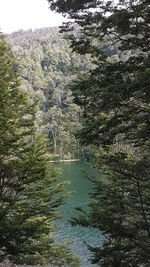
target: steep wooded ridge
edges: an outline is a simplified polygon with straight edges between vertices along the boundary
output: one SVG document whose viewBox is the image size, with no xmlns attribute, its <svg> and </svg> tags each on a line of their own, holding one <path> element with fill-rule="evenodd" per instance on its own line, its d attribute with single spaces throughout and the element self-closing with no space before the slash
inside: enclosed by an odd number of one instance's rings
<svg viewBox="0 0 150 267">
<path fill-rule="evenodd" d="M 75 132 L 81 128 L 81 118 L 82 114 L 79 106 L 73 103 L 71 92 L 68 87 L 68 84 L 78 76 L 88 70 L 91 66 L 91 64 L 89 56 L 81 56 L 74 53 L 69 46 L 69 42 L 65 39 L 63 34 L 60 34 L 58 28 L 45 28 L 41 29 L 38 29 L 34 31 L 20 31 L 12 33 L 7 37 L 13 49 L 19 60 L 19 64 L 15 66 L 16 70 L 21 71 L 22 79 L 21 89 L 29 94 L 31 99 L 38 104 L 38 110 L 36 116 L 36 121 L 38 130 L 46 134 L 49 139 L 49 151 L 57 156 L 58 154 L 63 159 L 77 158 L 81 156 L 81 147 L 79 141 L 75 136 Z"/>
</svg>

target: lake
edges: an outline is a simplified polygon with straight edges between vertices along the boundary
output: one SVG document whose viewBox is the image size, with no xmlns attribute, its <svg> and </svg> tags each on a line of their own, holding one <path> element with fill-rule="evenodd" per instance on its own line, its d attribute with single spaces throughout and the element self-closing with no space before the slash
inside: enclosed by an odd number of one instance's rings
<svg viewBox="0 0 150 267">
<path fill-rule="evenodd" d="M 85 162 L 66 162 L 64 163 L 56 163 L 58 167 L 62 169 L 62 173 L 60 181 L 64 181 L 66 180 L 70 181 L 70 185 L 67 186 L 67 189 L 74 192 L 72 196 L 68 199 L 66 204 L 61 207 L 61 213 L 63 213 L 63 218 L 57 221 L 58 229 L 59 227 L 57 234 L 59 238 L 68 241 L 74 241 L 70 246 L 72 250 L 72 252 L 79 255 L 81 260 L 81 267 L 95 267 L 99 265 L 89 263 L 89 259 L 93 256 L 92 255 L 87 248 L 84 241 L 93 246 L 99 246 L 103 238 L 99 230 L 94 228 L 77 226 L 74 227 L 70 225 L 69 220 L 72 217 L 78 214 L 74 207 L 80 207 L 84 209 L 84 210 L 88 208 L 89 196 L 90 191 L 91 193 L 91 183 L 86 177 L 84 171 L 91 175 L 97 175 L 95 171 L 91 168 L 89 164 Z"/>
</svg>

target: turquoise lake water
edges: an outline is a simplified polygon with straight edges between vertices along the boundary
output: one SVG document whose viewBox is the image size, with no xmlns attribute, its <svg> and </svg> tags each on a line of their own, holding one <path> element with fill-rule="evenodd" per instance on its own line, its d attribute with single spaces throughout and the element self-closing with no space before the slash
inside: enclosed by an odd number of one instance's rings
<svg viewBox="0 0 150 267">
<path fill-rule="evenodd" d="M 60 239 L 68 241 L 74 241 L 70 246 L 72 250 L 72 252 L 79 255 L 81 260 L 81 267 L 94 267 L 99 266 L 95 264 L 91 264 L 89 260 L 92 256 L 84 242 L 86 242 L 92 246 L 99 246 L 103 238 L 99 230 L 94 228 L 77 226 L 74 227 L 70 225 L 69 220 L 72 217 L 76 216 L 79 213 L 75 209 L 75 207 L 80 207 L 87 210 L 89 199 L 89 194 L 92 190 L 91 188 L 92 186 L 90 181 L 86 177 L 85 172 L 91 175 L 97 175 L 95 171 L 91 168 L 89 164 L 85 162 L 66 162 L 64 163 L 58 163 L 57 166 L 62 169 L 62 173 L 60 181 L 64 181 L 66 180 L 70 181 L 70 185 L 67 186 L 67 189 L 74 192 L 70 198 L 68 198 L 67 203 L 61 207 L 61 213 L 63 213 L 63 218 L 57 221 L 58 228 L 58 232 L 57 234 Z"/>
</svg>

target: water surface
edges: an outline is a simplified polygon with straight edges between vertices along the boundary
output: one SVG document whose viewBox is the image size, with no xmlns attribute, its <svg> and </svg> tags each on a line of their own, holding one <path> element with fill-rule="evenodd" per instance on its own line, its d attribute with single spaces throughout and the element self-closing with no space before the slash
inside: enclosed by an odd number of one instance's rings
<svg viewBox="0 0 150 267">
<path fill-rule="evenodd" d="M 56 163 L 62 170 L 61 181 L 69 180 L 71 184 L 67 186 L 67 189 L 74 192 L 70 198 L 68 198 L 67 203 L 61 207 L 61 213 L 63 213 L 63 218 L 57 221 L 58 229 L 59 227 L 58 234 L 59 238 L 68 241 L 73 239 L 73 243 L 71 244 L 72 252 L 78 254 L 81 260 L 81 267 L 94 267 L 99 266 L 95 264 L 91 264 L 89 260 L 92 256 L 84 242 L 85 240 L 89 245 L 94 246 L 99 246 L 103 238 L 99 230 L 94 228 L 77 226 L 74 227 L 70 225 L 69 220 L 72 217 L 77 216 L 78 212 L 74 208 L 79 206 L 85 210 L 88 208 L 89 197 L 89 193 L 92 191 L 91 187 L 92 187 L 91 183 L 86 177 L 85 171 L 86 172 L 91 175 L 97 175 L 95 171 L 91 168 L 89 164 L 84 162 L 67 162 L 63 163 Z"/>
</svg>

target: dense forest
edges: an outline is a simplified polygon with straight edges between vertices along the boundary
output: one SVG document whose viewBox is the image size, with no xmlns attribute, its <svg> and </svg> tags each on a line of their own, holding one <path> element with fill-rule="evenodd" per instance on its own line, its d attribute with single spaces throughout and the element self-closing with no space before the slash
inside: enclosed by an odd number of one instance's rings
<svg viewBox="0 0 150 267">
<path fill-rule="evenodd" d="M 66 40 L 62 34 L 60 34 L 58 28 L 45 28 L 32 31 L 21 31 L 13 33 L 7 37 L 14 51 L 18 58 L 19 64 L 14 67 L 19 70 L 21 74 L 21 82 L 22 80 L 21 89 L 25 92 L 27 92 L 32 100 L 38 104 L 38 110 L 36 114 L 36 120 L 38 131 L 47 134 L 49 141 L 49 152 L 62 158 L 68 159 L 81 157 L 83 153 L 79 140 L 75 136 L 75 132 L 81 128 L 81 121 L 82 115 L 81 108 L 73 102 L 72 94 L 68 84 L 80 74 L 86 72 L 92 66 L 89 56 L 80 56 L 77 54 L 72 52 L 69 46 L 69 41 Z"/>
<path fill-rule="evenodd" d="M 59 210 L 71 193 L 65 190 L 67 182 L 59 182 L 60 170 L 49 162 L 49 158 L 57 159 L 90 158 L 90 164 L 99 171 L 97 176 L 88 176 L 93 188 L 90 197 L 89 207 L 85 210 L 80 207 L 76 208 L 79 215 L 71 219 L 71 224 L 75 226 L 88 227 L 99 229 L 103 235 L 103 240 L 97 247 L 86 244 L 88 249 L 92 252 L 91 264 L 103 267 L 150 267 L 150 261 L 150 7 L 149 0 L 118 1 L 76 0 L 47 0 L 51 9 L 67 17 L 68 21 L 61 26 L 61 31 L 57 28 L 45 28 L 41 29 L 15 32 L 6 36 L 0 33 L 0 183 L 0 263 L 7 259 L 13 263 L 45 266 L 50 265 L 64 267 L 82 266 L 78 256 L 73 254 L 69 246 L 62 239 L 59 243 L 55 238 L 56 231 L 54 222 L 61 217 Z"/>
</svg>

